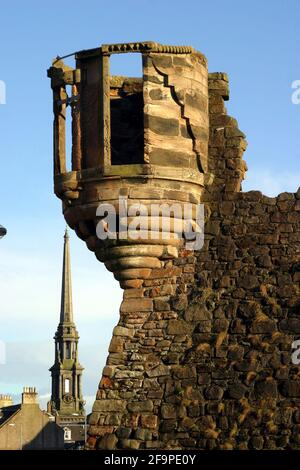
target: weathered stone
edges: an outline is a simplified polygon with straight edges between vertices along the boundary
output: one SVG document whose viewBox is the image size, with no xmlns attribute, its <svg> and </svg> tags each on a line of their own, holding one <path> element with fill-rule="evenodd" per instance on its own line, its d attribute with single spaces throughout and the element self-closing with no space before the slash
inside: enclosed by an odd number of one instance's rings
<svg viewBox="0 0 300 470">
<path fill-rule="evenodd" d="M 224 392 L 222 388 L 216 385 L 213 385 L 205 389 L 205 395 L 208 400 L 220 400 L 222 397 Z"/>
<path fill-rule="evenodd" d="M 124 341 L 122 338 L 118 337 L 113 337 L 111 340 L 109 347 L 109 352 L 112 353 L 119 353 L 123 351 L 124 349 Z"/>
<path fill-rule="evenodd" d="M 207 104 L 207 100 L 205 96 L 198 92 L 196 92 L 192 90 L 189 90 L 191 91 L 185 93 L 185 98 L 186 106 L 190 106 L 192 107 L 206 110 Z"/>
<path fill-rule="evenodd" d="M 170 304 L 168 300 L 156 299 L 154 301 L 154 309 L 158 311 L 166 311 L 171 310 Z"/>
<path fill-rule="evenodd" d="M 268 398 L 268 397 L 272 398 L 276 398 L 277 396 L 277 385 L 275 381 L 276 380 L 267 380 L 263 381 L 259 381 L 255 383 L 255 388 L 256 394 L 258 399 Z"/>
<path fill-rule="evenodd" d="M 115 372 L 115 368 L 111 366 L 105 366 L 103 370 L 103 376 L 113 377 L 113 376 Z"/>
<path fill-rule="evenodd" d="M 178 276 L 182 274 L 182 270 L 179 268 L 175 266 L 171 267 L 170 267 L 163 269 L 154 269 L 152 270 L 150 276 L 149 274 L 149 279 L 154 279 L 169 278 L 173 276 Z"/>
<path fill-rule="evenodd" d="M 149 93 L 149 97 L 154 100 L 159 100 L 163 99 L 163 94 L 161 88 L 153 88 Z"/>
<path fill-rule="evenodd" d="M 134 437 L 139 440 L 144 441 L 151 441 L 152 437 L 152 433 L 147 429 L 139 428 L 135 430 L 135 435 Z"/>
<path fill-rule="evenodd" d="M 150 116 L 149 114 L 147 121 L 148 126 L 150 130 L 158 134 L 164 135 L 177 136 L 179 133 L 179 123 L 177 119 L 166 119 L 161 117 L 155 116 Z"/>
<path fill-rule="evenodd" d="M 263 334 L 264 333 L 271 333 L 276 330 L 276 324 L 273 320 L 269 319 L 265 319 L 267 320 L 257 321 L 253 320 L 255 321 L 253 322 L 250 329 L 251 333 Z"/>
<path fill-rule="evenodd" d="M 252 289 L 258 286 L 259 285 L 258 280 L 256 276 L 247 274 L 248 275 L 241 276 L 239 280 L 238 281 L 238 286 L 248 290 L 248 289 Z"/>
<path fill-rule="evenodd" d="M 112 380 L 108 377 L 107 376 L 103 376 L 100 382 L 100 387 L 104 389 L 113 388 L 113 384 Z"/>
<path fill-rule="evenodd" d="M 133 299 L 129 299 L 123 300 L 123 301 L 121 305 L 120 310 L 122 313 L 134 312 L 138 311 L 143 312 L 152 311 L 153 309 L 153 301 L 150 299 L 145 298 L 143 299 L 137 299 L 131 298 Z"/>
<path fill-rule="evenodd" d="M 101 439 L 98 445 L 98 448 L 108 450 L 114 450 L 116 447 L 118 440 L 118 439 L 115 434 L 108 434 Z"/>
<path fill-rule="evenodd" d="M 297 398 L 300 397 L 300 381 L 290 380 L 286 380 L 288 381 L 284 381 L 281 387 L 281 392 L 284 396 L 289 397 L 293 397 Z"/>
<path fill-rule="evenodd" d="M 137 269 L 139 268 L 133 268 L 131 269 L 123 269 L 122 271 L 114 273 L 114 277 L 118 280 L 122 281 L 129 280 L 133 280 L 146 279 L 151 273 L 151 269 L 143 268 Z M 136 287 L 140 285 L 140 283 L 134 283 L 135 288 Z"/>
<path fill-rule="evenodd" d="M 119 427 L 117 431 L 116 432 L 117 436 L 121 439 L 124 439 L 129 438 L 132 432 L 132 429 L 130 428 L 123 427 Z"/>
<path fill-rule="evenodd" d="M 159 365 L 153 369 L 147 370 L 146 373 L 148 376 L 149 377 L 157 377 L 169 375 L 169 367 L 164 365 Z"/>
<path fill-rule="evenodd" d="M 280 321 L 279 325 L 281 330 L 292 334 L 300 334 L 300 318 L 298 318 L 294 317 L 294 318 L 285 319 L 281 321 Z"/>
<path fill-rule="evenodd" d="M 165 68 L 172 67 L 173 63 L 172 61 L 172 57 L 169 55 L 155 55 L 155 57 L 153 57 L 153 61 L 156 66 L 157 67 L 161 67 Z"/>
<path fill-rule="evenodd" d="M 192 367 L 188 365 L 184 366 L 174 366 L 172 369 L 173 375 L 175 379 L 180 379 L 191 378 L 196 376 L 196 371 L 195 367 Z"/>
<path fill-rule="evenodd" d="M 190 334 L 193 330 L 193 326 L 190 324 L 182 320 L 170 320 L 168 324 L 167 330 L 167 334 L 170 335 L 181 335 Z"/>
<path fill-rule="evenodd" d="M 230 385 L 228 389 L 228 395 L 230 398 L 238 400 L 242 398 L 245 394 L 247 390 L 247 386 L 246 388 L 242 383 L 237 383 Z"/>
<path fill-rule="evenodd" d="M 116 326 L 113 331 L 113 335 L 116 336 L 132 337 L 134 334 L 134 330 L 132 327 L 131 329 L 120 326 Z"/>
<path fill-rule="evenodd" d="M 184 313 L 184 317 L 187 322 L 194 322 L 206 320 L 210 320 L 212 319 L 212 315 L 205 307 L 198 304 L 194 304 L 196 305 L 189 305 L 185 311 Z"/>
<path fill-rule="evenodd" d="M 116 371 L 115 376 L 116 379 L 121 379 L 128 378 L 139 379 L 142 377 L 143 373 L 142 371 L 130 370 L 118 370 L 120 371 Z"/>
<path fill-rule="evenodd" d="M 124 289 L 138 289 L 142 286 L 143 282 L 143 279 L 127 279 L 129 280 L 124 280 L 120 281 L 120 287 Z"/>
<path fill-rule="evenodd" d="M 173 419 L 177 417 L 177 411 L 175 406 L 171 404 L 166 404 L 161 406 L 161 415 L 163 419 Z"/>
<path fill-rule="evenodd" d="M 105 261 L 105 265 L 108 270 L 114 272 L 130 269 L 134 269 L 161 268 L 161 263 L 156 257 L 146 256 L 138 256 L 138 253 L 136 256 L 132 256 L 117 258 L 119 259 L 109 260 Z M 129 224 L 132 220 L 127 220 Z"/>
<path fill-rule="evenodd" d="M 250 443 L 253 449 L 260 450 L 262 449 L 264 444 L 264 440 L 262 436 L 253 436 L 251 439 Z"/>
<path fill-rule="evenodd" d="M 134 439 L 121 439 L 120 442 L 120 448 L 123 449 L 132 449 L 136 450 L 140 448 L 141 441 Z"/>
<path fill-rule="evenodd" d="M 189 167 L 189 163 L 191 158 L 191 156 L 179 150 L 175 146 L 174 150 L 159 148 L 154 149 L 150 153 L 150 157 L 149 157 L 151 164 L 156 165 L 160 165 L 166 167 L 171 167 L 172 165 L 177 166 Z"/>
<path fill-rule="evenodd" d="M 126 408 L 126 403 L 121 400 L 111 399 L 106 399 L 104 400 L 96 400 L 93 407 L 93 412 L 103 412 L 101 411 L 107 412 L 111 411 L 116 412 L 120 412 L 125 410 Z"/>
<path fill-rule="evenodd" d="M 127 404 L 127 407 L 128 411 L 133 412 L 148 412 L 153 410 L 153 402 L 149 400 L 144 400 L 146 401 L 131 402 Z"/>
<path fill-rule="evenodd" d="M 152 415 L 143 414 L 141 417 L 141 423 L 143 428 L 152 429 L 152 430 L 157 428 L 158 423 L 158 419 L 156 415 L 150 414 Z"/>
</svg>

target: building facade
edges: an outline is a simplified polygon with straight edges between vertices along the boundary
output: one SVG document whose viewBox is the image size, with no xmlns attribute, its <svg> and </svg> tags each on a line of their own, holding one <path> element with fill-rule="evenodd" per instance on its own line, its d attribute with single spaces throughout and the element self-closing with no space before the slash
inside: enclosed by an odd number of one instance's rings
<svg viewBox="0 0 300 470">
<path fill-rule="evenodd" d="M 21 404 L 13 405 L 10 396 L 0 396 L 0 450 L 52 450 L 64 448 L 64 434 L 62 429 L 55 422 L 52 416 L 48 413 L 40 409 L 38 401 L 38 395 L 34 387 L 24 387 L 23 391 Z"/>
</svg>

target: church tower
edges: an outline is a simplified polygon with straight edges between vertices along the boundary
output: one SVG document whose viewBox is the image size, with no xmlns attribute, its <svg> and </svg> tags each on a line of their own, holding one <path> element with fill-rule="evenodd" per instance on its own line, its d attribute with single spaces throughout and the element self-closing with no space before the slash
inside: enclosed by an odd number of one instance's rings
<svg viewBox="0 0 300 470">
<path fill-rule="evenodd" d="M 63 267 L 62 276 L 61 306 L 60 315 L 60 321 L 54 337 L 55 343 L 55 360 L 54 364 L 50 369 L 52 380 L 52 391 L 51 400 L 49 403 L 49 411 L 56 416 L 56 422 L 62 426 L 84 422 L 85 417 L 84 402 L 82 394 L 82 375 L 83 367 L 80 365 L 78 357 L 78 344 L 79 336 L 73 318 L 72 294 L 71 275 L 70 257 L 69 236 L 66 228 L 64 239 Z"/>
</svg>

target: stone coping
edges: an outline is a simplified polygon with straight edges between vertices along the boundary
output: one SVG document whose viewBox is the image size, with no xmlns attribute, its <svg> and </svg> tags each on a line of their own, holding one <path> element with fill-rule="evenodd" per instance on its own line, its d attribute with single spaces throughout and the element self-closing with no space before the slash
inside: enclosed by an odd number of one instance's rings
<svg viewBox="0 0 300 470">
<path fill-rule="evenodd" d="M 94 56 L 101 55 L 107 55 L 119 53 L 156 53 L 179 54 L 193 54 L 198 56 L 202 61 L 204 65 L 207 65 L 207 60 L 205 56 L 201 53 L 190 46 L 165 45 L 158 43 L 150 41 L 145 41 L 141 42 L 122 43 L 112 44 L 104 44 L 100 47 L 86 50 L 78 51 L 75 55 L 76 59 L 82 59 Z"/>
</svg>

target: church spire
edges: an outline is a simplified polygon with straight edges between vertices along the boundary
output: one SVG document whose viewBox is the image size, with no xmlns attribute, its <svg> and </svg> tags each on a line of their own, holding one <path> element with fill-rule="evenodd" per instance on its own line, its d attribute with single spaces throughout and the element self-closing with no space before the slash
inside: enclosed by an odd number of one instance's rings
<svg viewBox="0 0 300 470">
<path fill-rule="evenodd" d="M 70 259 L 70 255 L 69 236 L 67 228 L 65 229 L 64 240 L 63 265 L 62 276 L 61 306 L 60 315 L 60 323 L 73 323 L 73 316 L 72 293 L 71 270 Z"/>
<path fill-rule="evenodd" d="M 67 424 L 70 420 L 74 423 L 74 416 L 77 415 L 77 421 L 80 422 L 84 419 L 85 412 L 82 391 L 82 376 L 83 368 L 79 362 L 78 349 L 79 336 L 73 318 L 70 254 L 69 237 L 67 229 L 64 235 L 63 263 L 62 278 L 61 307 L 59 324 L 55 336 L 55 358 L 54 365 L 50 368 L 52 379 L 52 390 L 51 399 L 49 403 L 49 410 L 56 415 L 61 424 Z"/>
</svg>

